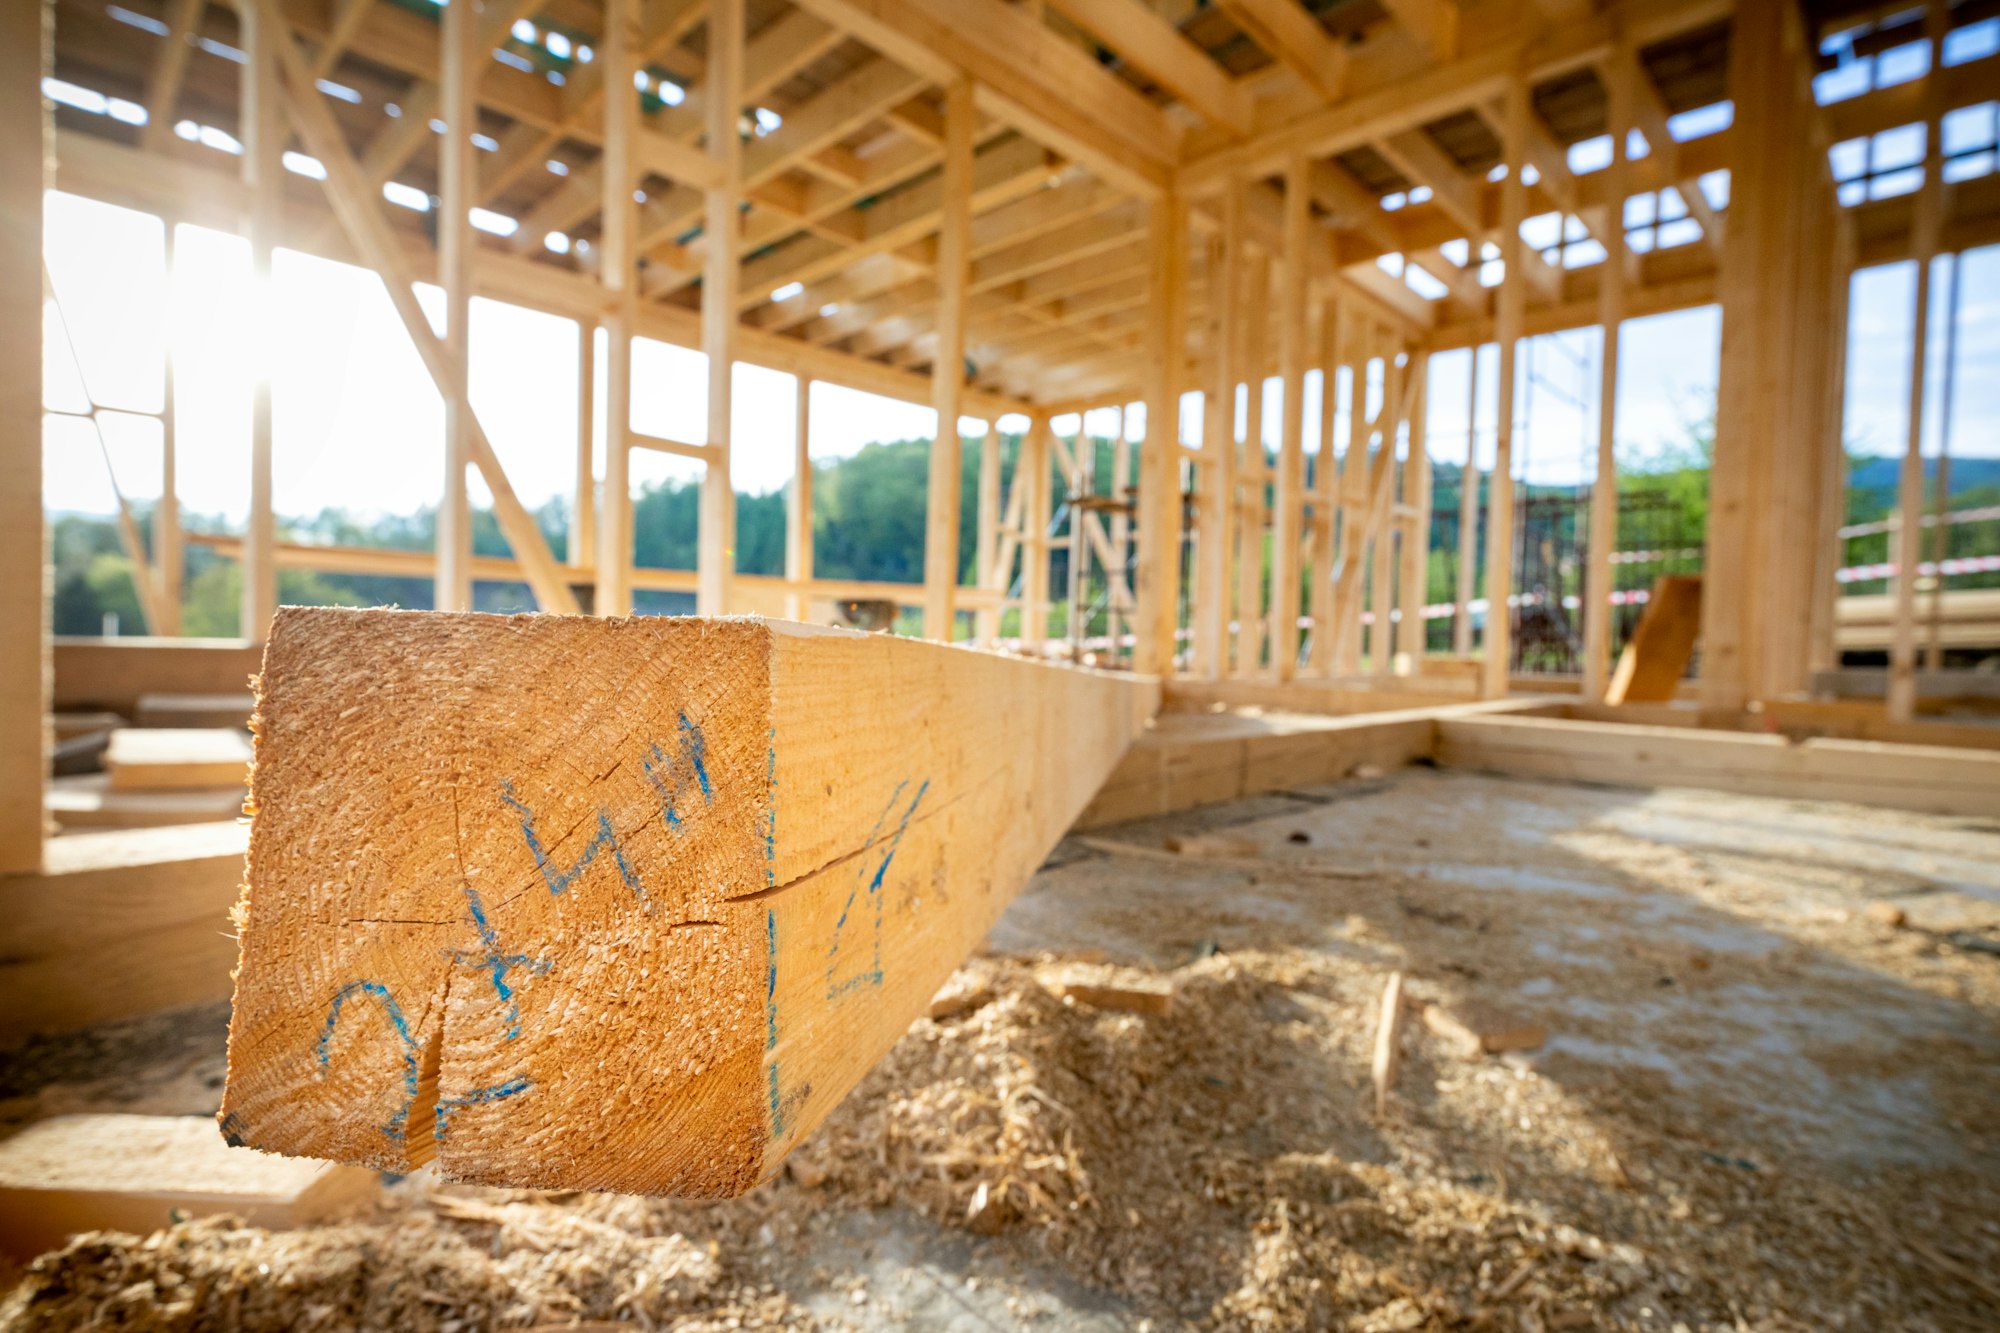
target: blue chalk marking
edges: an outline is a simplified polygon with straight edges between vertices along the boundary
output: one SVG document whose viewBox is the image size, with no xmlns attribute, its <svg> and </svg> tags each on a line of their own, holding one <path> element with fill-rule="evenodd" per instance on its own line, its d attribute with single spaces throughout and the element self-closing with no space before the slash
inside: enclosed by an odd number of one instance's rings
<svg viewBox="0 0 2000 1333">
<path fill-rule="evenodd" d="M 455 960 L 463 964 L 488 970 L 497 996 L 506 1007 L 508 1023 L 507 1038 L 513 1040 L 519 1037 L 519 1011 L 513 988 L 506 980 L 507 972 L 518 966 L 536 974 L 546 973 L 552 965 L 550 960 L 531 958 L 523 954 L 502 954 L 498 933 L 489 923 L 478 893 L 467 886 L 464 891 L 468 900 L 471 915 L 479 933 L 485 953 L 454 952 Z"/>
<path fill-rule="evenodd" d="M 783 1122 L 779 1073 L 776 1061 L 774 1059 L 768 1069 L 768 1095 L 771 1125 L 771 1136 L 774 1140 L 783 1134 Z"/>
<path fill-rule="evenodd" d="M 927 779 L 921 785 L 905 809 L 873 875 L 865 880 L 867 893 L 873 901 L 873 959 L 871 968 L 841 983 L 835 981 L 841 935 L 864 882 L 859 876 L 836 923 L 827 968 L 827 999 L 831 1001 L 861 985 L 880 985 L 884 979 L 881 961 L 881 931 L 883 916 L 882 888 L 889 867 L 929 784 Z M 887 805 L 871 830 L 865 845 L 872 846 L 907 785 L 906 781 L 898 783 Z M 861 868 L 866 871 L 865 860 Z"/>
<path fill-rule="evenodd" d="M 775 840 L 777 816 L 776 807 L 775 726 L 768 732 L 767 753 L 767 824 L 765 840 L 766 866 L 766 887 L 774 886 Z"/>
<path fill-rule="evenodd" d="M 498 1102 L 523 1092 L 531 1086 L 531 1081 L 524 1076 L 518 1076 L 502 1083 L 474 1090 L 460 1097 L 440 1099 L 435 1109 L 434 1138 L 440 1142 L 444 1139 L 450 1116 L 458 1110 L 468 1106 Z"/>
<path fill-rule="evenodd" d="M 661 797 L 664 820 L 670 829 L 678 830 L 682 823 L 680 804 L 691 778 L 707 804 L 713 805 L 714 789 L 706 765 L 706 741 L 701 729 L 683 712 L 679 715 L 677 753 L 671 757 L 655 742 L 642 761 L 647 777 Z"/>
<path fill-rule="evenodd" d="M 342 1011 L 349 998 L 358 994 L 377 999 L 403 1046 L 405 1100 L 403 1105 L 381 1129 L 386 1136 L 396 1139 L 403 1138 L 408 1115 L 418 1091 L 419 1077 L 417 1045 L 401 1009 L 386 987 L 375 981 L 357 980 L 344 985 L 335 995 L 316 1046 L 317 1062 L 323 1072 L 329 1067 L 331 1053 L 330 1045 Z"/>
<path fill-rule="evenodd" d="M 775 993 L 777 978 L 777 943 L 774 911 L 767 909 L 767 1050 L 775 1047 L 777 1040 Z"/>
<path fill-rule="evenodd" d="M 575 862 L 565 870 L 557 867 L 550 859 L 537 834 L 534 814 L 517 796 L 511 783 L 503 779 L 500 788 L 501 799 L 519 815 L 522 833 L 552 896 L 560 896 L 586 870 L 601 850 L 609 849 L 622 881 L 645 903 L 649 905 L 647 892 L 639 878 L 627 862 L 606 811 L 600 808 L 597 833 Z"/>
</svg>

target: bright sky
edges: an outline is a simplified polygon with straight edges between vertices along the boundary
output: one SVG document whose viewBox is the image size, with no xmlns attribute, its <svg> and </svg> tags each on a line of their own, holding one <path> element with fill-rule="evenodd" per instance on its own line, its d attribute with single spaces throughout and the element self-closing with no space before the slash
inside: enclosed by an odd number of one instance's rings
<svg viewBox="0 0 2000 1333">
<path fill-rule="evenodd" d="M 239 520 L 247 507 L 248 373 L 268 354 L 276 382 L 275 503 L 280 514 L 305 515 L 330 506 L 367 514 L 406 513 L 436 501 L 441 488 L 443 407 L 377 278 L 353 267 L 281 250 L 275 264 L 278 331 L 267 347 L 246 336 L 252 294 L 245 242 L 233 235 L 180 226 L 169 296 L 164 225 L 155 217 L 56 192 L 48 198 L 48 260 L 63 318 L 50 313 L 46 381 L 50 406 L 80 411 L 87 403 L 68 345 L 73 341 L 100 418 L 120 487 L 142 502 L 160 491 L 159 426 L 149 415 L 162 407 L 164 350 L 170 333 L 175 354 L 183 508 Z M 473 303 L 473 400 L 516 489 L 531 508 L 572 489 L 576 433 L 578 325 L 557 317 L 482 299 Z M 1636 463 L 1685 438 L 1687 424 L 1709 414 L 1717 375 L 1720 312 L 1708 306 L 1626 324 L 1620 382 L 1620 457 Z M 1582 482 L 1594 468 L 1599 334 L 1593 329 L 1529 340 L 1522 353 L 1516 472 L 1540 484 Z M 1899 452 L 1906 418 L 1912 264 L 1864 271 L 1855 278 L 1848 377 L 1847 437 L 1862 452 Z M 1966 372 L 2000 364 L 2000 247 L 1967 254 L 1960 280 L 1951 450 L 1958 455 L 2000 456 L 2000 377 Z M 738 490 L 768 494 L 791 477 L 796 384 L 789 375 L 742 363 L 735 370 L 734 480 Z M 641 339 L 636 355 L 633 424 L 638 431 L 688 441 L 702 438 L 706 412 L 704 357 L 693 351 Z M 849 456 L 870 441 L 930 436 L 935 415 L 928 409 L 821 382 L 812 399 L 815 458 Z M 85 420 L 51 416 L 47 433 L 45 500 L 53 509 L 108 513 L 114 506 L 96 433 Z M 1467 425 L 1467 354 L 1460 350 L 1433 358 L 1428 435 L 1436 459 L 1463 460 Z M 1493 347 L 1480 355 L 1479 453 L 1490 462 L 1498 387 Z M 644 450 L 634 455 L 635 484 L 696 472 L 700 465 Z M 1941 377 L 1950 258 L 1939 259 L 1932 379 Z M 1265 438 L 1276 445 L 1281 394 L 1276 380 L 1266 385 Z M 1307 386 L 1307 447 L 1317 447 L 1318 375 Z M 1183 404 L 1184 438 L 1200 439 L 1199 394 Z M 418 289 L 434 321 L 442 320 L 439 291 Z M 1116 411 L 1093 414 L 1092 431 L 1113 433 Z M 1127 413 L 1133 438 L 1144 436 L 1143 406 Z M 976 436 L 985 424 L 966 418 L 960 429 Z"/>
</svg>

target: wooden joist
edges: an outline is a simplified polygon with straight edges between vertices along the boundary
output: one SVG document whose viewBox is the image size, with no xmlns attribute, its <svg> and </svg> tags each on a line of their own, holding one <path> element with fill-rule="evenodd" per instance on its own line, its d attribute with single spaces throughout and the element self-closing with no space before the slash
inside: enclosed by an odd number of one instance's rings
<svg viewBox="0 0 2000 1333">
<path fill-rule="evenodd" d="M 908 640 L 749 620 L 577 618 L 287 608 L 276 620 L 262 675 L 253 825 L 223 1127 L 233 1142 L 402 1171 L 434 1156 L 448 1175 L 491 1183 L 698 1195 L 736 1194 L 765 1178 L 896 1040 L 1072 822 L 1158 703 L 1157 684 Z"/>
</svg>

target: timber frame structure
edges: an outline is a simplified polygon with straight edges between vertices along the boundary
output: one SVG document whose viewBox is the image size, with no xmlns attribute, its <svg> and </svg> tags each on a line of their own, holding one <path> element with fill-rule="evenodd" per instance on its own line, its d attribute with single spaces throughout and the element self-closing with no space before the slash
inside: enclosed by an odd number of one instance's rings
<svg viewBox="0 0 2000 1333">
<path fill-rule="evenodd" d="M 1114 587 L 1137 671 L 1215 682 L 1362 684 L 1391 674 L 1458 682 L 1487 699 L 1508 691 L 1508 616 L 1435 656 L 1397 626 L 1421 626 L 1431 502 L 1424 424 L 1429 357 L 1448 348 L 1498 344 L 1498 477 L 1510 476 L 1516 345 L 1537 334 L 1719 303 L 1723 338 L 1707 566 L 1700 687 L 1704 707 L 1731 712 L 1805 689 L 1812 671 L 1833 667 L 1847 287 L 1856 268 L 1917 258 L 1922 312 L 1931 256 L 2000 240 L 2000 174 L 1947 184 L 1936 129 L 1951 109 L 1990 99 L 1995 59 L 1930 63 L 1928 75 L 1822 107 L 1811 91 L 1826 36 L 1856 32 L 1857 48 L 1929 43 L 1996 12 L 1983 0 L 938 0 L 26 0 L 0 7 L 0 319 L 6 320 L 6 488 L 0 533 L 0 871 L 32 871 L 42 858 L 47 656 L 39 445 L 42 185 L 246 235 L 260 274 L 280 246 L 360 263 L 380 274 L 447 407 L 447 457 L 435 554 L 286 546 L 273 538 L 269 386 L 255 396 L 248 531 L 220 545 L 242 561 L 246 637 L 269 626 L 280 565 L 433 576 L 439 609 L 467 608 L 473 579 L 524 580 L 544 611 L 626 613 L 635 587 L 693 592 L 698 612 L 804 616 L 815 598 L 882 598 L 922 610 L 927 637 L 997 641 L 1009 610 L 1030 652 L 1047 640 L 1053 476 L 1086 477 L 1087 461 L 1050 423 L 1083 410 L 1144 403 L 1145 438 L 1121 447 L 1109 505 L 1079 513 L 1088 548 L 1118 582 L 1134 544 L 1132 588 Z M 813 577 L 807 384 L 817 379 L 936 409 L 925 582 L 890 586 Z M 467 309 L 477 294 L 568 317 L 584 329 L 583 410 L 606 424 L 603 458 L 580 449 L 569 560 L 558 562 L 514 492 L 468 398 Z M 751 577 L 733 570 L 730 371 L 742 359 L 798 376 L 802 394 L 785 575 Z M 704 464 L 697 570 L 634 568 L 629 464 L 638 448 Z M 666 441 L 631 429 L 631 344 L 638 335 L 704 351 L 710 390 L 706 438 Z M 1917 374 L 1904 484 L 1887 713 L 1906 722 L 1915 708 L 1924 376 Z M 1829 146 L 1917 121 L 1931 129 L 1920 189 L 1850 206 L 1837 198 Z M 154 633 L 174 633 L 184 536 L 174 511 L 171 406 L 161 538 L 140 556 Z M 1482 590 L 1463 559 L 1456 625 L 1477 594 L 1504 609 L 1513 586 L 1513 486 L 1492 487 Z M 1667 194 L 1684 204 L 1699 239 L 1641 253 L 1627 242 L 1628 203 Z M 956 565 L 961 416 L 981 417 L 975 571 Z M 1523 221 L 1552 212 L 1597 245 L 1601 260 L 1559 267 L 1522 240 Z M 473 557 L 466 470 L 478 468 L 513 557 Z M 43 99 L 49 74 L 145 108 L 140 126 Z M 1347 386 L 1352 428 L 1335 439 L 1335 394 L 1323 395 L 1317 454 L 1306 456 L 1306 375 Z M 1593 527 L 1615 516 L 1614 394 L 1606 393 Z M 1605 617 L 1588 615 L 1584 694 L 1601 698 L 1610 673 Z M 1001 495 L 1000 416 L 1028 418 L 1011 494 Z M 1727 128 L 1677 142 L 1670 117 L 1730 102 Z M 1282 381 L 1278 448 L 1265 451 L 1260 384 Z M 1608 133 L 1609 166 L 1573 172 L 1567 148 Z M 444 288 L 444 333 L 436 334 L 412 294 L 418 280 Z M 1605 605 L 1610 544 L 1596 542 L 1585 604 Z M 592 328 L 611 348 L 602 401 L 593 401 Z M 426 213 L 384 204 L 391 181 L 435 199 Z M 475 209 L 516 221 L 508 237 L 474 229 Z M 1435 295 L 1377 263 L 1392 256 Z M 1727 171 L 1726 205 L 1701 184 Z"/>
</svg>

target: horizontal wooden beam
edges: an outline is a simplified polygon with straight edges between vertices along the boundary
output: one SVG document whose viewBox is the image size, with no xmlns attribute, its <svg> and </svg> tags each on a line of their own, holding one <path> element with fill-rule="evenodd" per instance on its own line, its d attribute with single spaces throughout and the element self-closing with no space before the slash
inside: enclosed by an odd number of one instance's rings
<svg viewBox="0 0 2000 1333">
<path fill-rule="evenodd" d="M 504 1185 L 710 1196 L 738 1194 L 766 1178 L 895 1042 L 1054 846 L 1158 706 L 1158 683 L 906 639 L 748 620 L 543 618 L 287 607 L 275 619 L 261 679 L 257 765 L 222 1130 L 232 1143 L 401 1171 L 435 1157 L 447 1176 Z"/>
</svg>

